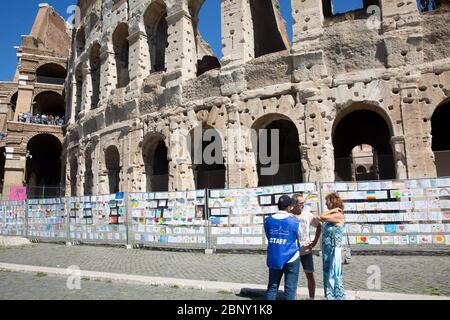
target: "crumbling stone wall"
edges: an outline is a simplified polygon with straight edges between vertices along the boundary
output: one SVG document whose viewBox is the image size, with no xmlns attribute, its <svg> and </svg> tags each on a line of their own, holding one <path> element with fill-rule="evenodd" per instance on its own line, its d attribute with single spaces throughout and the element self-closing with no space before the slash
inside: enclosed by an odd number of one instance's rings
<svg viewBox="0 0 450 320">
<path fill-rule="evenodd" d="M 148 185 L 143 153 L 147 142 L 158 143 L 163 140 L 168 151 L 169 190 L 184 190 L 196 188 L 192 160 L 189 153 L 181 162 L 176 151 L 188 149 L 187 139 L 179 141 L 178 136 L 188 137 L 190 132 L 200 124 L 214 128 L 221 136 L 226 169 L 226 187 L 258 187 L 258 170 L 249 129 L 261 128 L 279 119 L 291 121 L 298 131 L 299 148 L 301 156 L 301 170 L 304 181 L 331 181 L 335 179 L 335 160 L 334 131 L 339 122 L 356 110 L 369 110 L 381 116 L 389 129 L 390 141 L 386 142 L 392 150 L 396 178 L 435 177 L 437 172 L 432 147 L 431 118 L 436 108 L 450 97 L 449 25 L 450 13 L 444 12 L 420 15 L 415 1 L 380 0 L 379 23 L 367 11 L 355 19 L 343 17 L 327 21 L 322 0 L 292 1 L 292 8 L 294 37 L 292 45 L 287 42 L 284 23 L 280 17 L 277 0 L 266 0 L 263 10 L 254 10 L 251 0 L 225 0 L 221 1 L 223 55 L 219 66 L 198 76 L 198 67 L 206 52 L 197 35 L 198 13 L 203 2 L 198 0 L 162 1 L 124 1 L 115 3 L 103 0 L 101 28 L 89 29 L 91 15 L 86 14 L 83 21 L 86 35 L 86 49 L 76 56 L 76 44 L 74 40 L 70 76 L 65 88 L 71 96 L 76 89 L 75 72 L 79 66 L 83 66 L 83 89 L 81 111 L 77 113 L 74 101 L 66 106 L 70 119 L 65 142 L 66 155 L 75 154 L 80 159 L 77 192 L 82 195 L 86 172 L 93 172 L 93 194 L 109 193 L 105 154 L 108 147 L 116 146 L 121 157 L 120 190 L 125 191 L 146 191 Z M 156 50 L 150 48 L 145 18 L 153 4 L 161 16 L 161 8 L 165 9 L 168 31 L 164 70 L 152 67 Z M 113 34 L 119 24 L 126 24 L 129 31 L 129 82 L 125 87 L 117 89 L 116 63 L 114 57 Z M 91 109 L 92 95 L 97 95 L 90 85 L 89 52 L 97 42 L 100 46 L 100 85 L 97 109 Z M 272 34 L 279 34 L 279 42 L 264 45 L 268 50 L 258 55 L 258 22 L 267 18 Z M 91 152 L 92 171 L 83 167 L 87 149 Z M 238 131 L 245 143 L 239 146 L 232 135 Z M 254 16 L 255 12 L 270 13 L 270 17 Z M 71 171 L 66 168 L 66 181 Z"/>
</svg>

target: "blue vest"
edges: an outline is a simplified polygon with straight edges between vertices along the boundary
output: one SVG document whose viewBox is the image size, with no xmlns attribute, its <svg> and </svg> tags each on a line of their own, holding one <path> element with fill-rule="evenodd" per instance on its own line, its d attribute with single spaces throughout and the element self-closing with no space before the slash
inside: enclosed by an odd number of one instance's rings
<svg viewBox="0 0 450 320">
<path fill-rule="evenodd" d="M 300 249 L 300 245 L 298 241 L 300 220 L 292 216 L 284 219 L 276 219 L 271 216 L 265 220 L 265 228 L 266 236 L 269 242 L 268 247 L 267 264 L 270 269 L 282 270 L 286 264 L 291 260 Z"/>
</svg>

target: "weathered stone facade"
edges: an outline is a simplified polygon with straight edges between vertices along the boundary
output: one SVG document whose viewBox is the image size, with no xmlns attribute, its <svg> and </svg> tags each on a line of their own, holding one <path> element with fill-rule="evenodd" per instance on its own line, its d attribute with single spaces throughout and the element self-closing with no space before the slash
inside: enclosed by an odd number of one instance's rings
<svg viewBox="0 0 450 320">
<path fill-rule="evenodd" d="M 350 154 L 352 148 L 359 144 L 369 144 L 390 159 L 393 169 L 384 178 L 416 178 L 437 176 L 435 157 L 432 147 L 432 117 L 438 106 L 448 103 L 450 95 L 450 13 L 444 10 L 420 15 L 415 1 L 392 0 L 366 1 L 366 5 L 379 4 L 381 24 L 380 28 L 366 10 L 347 15 L 327 16 L 321 0 L 292 1 L 294 39 L 291 46 L 276 0 L 221 0 L 223 57 L 219 68 L 208 45 L 200 37 L 197 28 L 202 0 L 170 0 L 88 1 L 79 2 L 82 9 L 82 24 L 74 33 L 66 92 L 68 125 L 63 154 L 67 195 L 103 194 L 118 190 L 130 192 L 150 191 L 156 162 L 167 161 L 168 189 L 181 190 L 198 188 L 192 161 L 176 162 L 175 137 L 186 136 L 198 125 L 215 129 L 221 137 L 225 162 L 224 187 L 230 188 L 259 186 L 258 167 L 251 141 L 246 130 L 267 128 L 275 122 L 290 122 L 298 134 L 290 140 L 299 142 L 289 147 L 300 156 L 298 178 L 304 181 L 332 181 L 336 179 L 336 158 Z M 239 149 L 229 134 L 241 129 L 246 145 Z M 352 120 L 362 126 L 358 130 L 351 126 Z M 339 129 L 341 122 L 350 125 Z"/>
<path fill-rule="evenodd" d="M 9 199 L 10 187 L 27 185 L 33 188 L 37 187 L 42 183 L 55 188 L 59 188 L 61 174 L 60 169 L 63 134 L 62 126 L 19 122 L 19 114 L 46 114 L 64 117 L 65 110 L 64 91 L 64 84 L 70 48 L 70 36 L 67 32 L 65 21 L 49 5 L 41 4 L 30 34 L 22 37 L 22 43 L 17 52 L 19 61 L 14 79 L 9 82 L 0 82 L 0 125 L 5 136 L 0 141 L 0 152 L 3 157 L 1 162 L 3 195 L 3 199 Z M 56 172 L 48 172 L 49 167 Z"/>
</svg>

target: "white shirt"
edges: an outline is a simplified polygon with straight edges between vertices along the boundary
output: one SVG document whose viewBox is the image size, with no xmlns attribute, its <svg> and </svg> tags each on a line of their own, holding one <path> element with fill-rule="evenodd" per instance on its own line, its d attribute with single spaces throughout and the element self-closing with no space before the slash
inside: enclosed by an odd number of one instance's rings
<svg viewBox="0 0 450 320">
<path fill-rule="evenodd" d="M 288 213 L 285 211 L 278 211 L 276 214 L 272 215 L 273 218 L 279 220 L 285 219 L 291 216 L 293 216 L 292 214 Z M 287 263 L 292 263 L 296 261 L 300 258 L 300 251 L 297 251 L 293 258 Z M 302 239 L 302 225 L 300 222 L 299 229 L 299 235 L 298 237 L 300 243 Z"/>
<path fill-rule="evenodd" d="M 312 225 L 315 229 L 316 228 L 320 225 L 320 221 L 313 214 L 307 210 L 304 210 L 301 215 L 296 217 L 300 220 L 300 227 L 302 230 L 300 234 L 301 234 L 301 238 L 300 242 L 301 246 L 300 255 L 302 256 L 310 254 L 313 251 L 308 248 L 307 248 L 312 242 L 310 234 L 310 228 Z"/>
</svg>

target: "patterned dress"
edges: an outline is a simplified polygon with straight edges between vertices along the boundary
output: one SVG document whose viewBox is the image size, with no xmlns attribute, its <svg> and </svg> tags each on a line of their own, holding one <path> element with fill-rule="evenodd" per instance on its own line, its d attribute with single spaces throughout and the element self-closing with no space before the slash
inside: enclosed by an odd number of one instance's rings
<svg viewBox="0 0 450 320">
<path fill-rule="evenodd" d="M 346 300 L 346 295 L 344 289 L 342 269 L 342 250 L 344 243 L 344 226 L 339 227 L 329 223 L 323 223 L 322 249 L 324 276 L 324 282 L 325 296 L 327 300 Z"/>
</svg>

